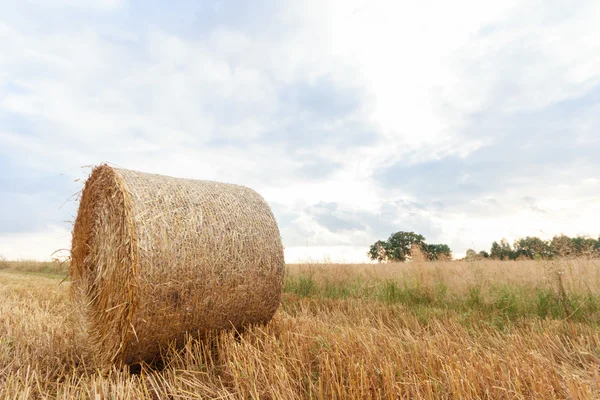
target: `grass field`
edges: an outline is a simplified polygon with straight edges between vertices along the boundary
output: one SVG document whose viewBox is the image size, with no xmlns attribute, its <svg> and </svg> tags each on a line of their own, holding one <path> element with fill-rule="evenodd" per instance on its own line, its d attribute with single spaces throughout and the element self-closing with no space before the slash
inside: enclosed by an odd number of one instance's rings
<svg viewBox="0 0 600 400">
<path fill-rule="evenodd" d="M 167 351 L 163 369 L 96 371 L 89 362 L 80 334 L 73 329 L 65 267 L 49 264 L 4 262 L 0 267 L 0 398 L 154 398 L 158 399 L 207 398 L 257 399 L 414 398 L 535 398 L 600 399 L 600 260 L 496 262 L 492 261 L 359 265 L 288 265 L 283 303 L 268 326 L 255 326 L 238 335 L 230 332 L 220 333 L 203 342 L 190 339 L 183 351 Z"/>
</svg>

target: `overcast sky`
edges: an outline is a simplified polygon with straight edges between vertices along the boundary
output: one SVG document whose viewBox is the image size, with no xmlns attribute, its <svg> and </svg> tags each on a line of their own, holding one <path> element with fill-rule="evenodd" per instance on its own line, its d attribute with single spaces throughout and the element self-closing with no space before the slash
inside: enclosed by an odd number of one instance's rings
<svg viewBox="0 0 600 400">
<path fill-rule="evenodd" d="M 447 243 L 458 256 L 468 248 L 489 249 L 493 240 L 558 234 L 599 236 L 600 228 L 600 1 L 394 1 L 196 0 L 180 1 L 136 0 L 0 0 L 0 253 L 6 257 L 48 259 L 53 251 L 67 247 L 78 203 L 68 198 L 79 190 L 90 169 L 81 167 L 107 161 L 124 168 L 181 177 L 245 184 L 261 193 L 272 207 L 279 223 L 288 262 L 302 260 L 365 261 L 368 245 L 399 230 L 421 232 L 429 243 Z"/>
</svg>

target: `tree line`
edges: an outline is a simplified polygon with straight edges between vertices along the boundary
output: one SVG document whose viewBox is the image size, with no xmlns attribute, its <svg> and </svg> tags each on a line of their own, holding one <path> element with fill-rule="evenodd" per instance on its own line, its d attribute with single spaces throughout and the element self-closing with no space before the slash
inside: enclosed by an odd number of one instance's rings
<svg viewBox="0 0 600 400">
<path fill-rule="evenodd" d="M 400 231 L 390 235 L 387 241 L 379 240 L 372 245 L 367 254 L 372 260 L 383 261 L 405 261 L 414 256 L 417 252 L 421 254 L 428 260 L 449 260 L 453 257 L 450 247 L 445 244 L 427 244 L 424 236 L 413 232 L 408 232 Z"/>
<path fill-rule="evenodd" d="M 494 241 L 489 252 L 485 251 L 477 252 L 471 249 L 467 250 L 465 259 L 470 260 L 487 258 L 501 260 L 534 259 L 548 259 L 568 257 L 600 257 L 600 237 L 597 239 L 582 236 L 572 237 L 564 235 L 558 235 L 547 241 L 537 237 L 531 236 L 515 240 L 512 247 L 506 239 L 499 240 L 500 242 Z"/>
<path fill-rule="evenodd" d="M 540 238 L 531 236 L 515 240 L 512 246 L 506 239 L 493 242 L 489 252 L 484 250 L 478 252 L 472 249 L 467 250 L 465 260 L 487 259 L 506 260 L 531 259 L 547 259 L 569 257 L 600 257 L 600 237 L 596 239 L 582 236 L 572 237 L 564 235 L 558 235 L 549 240 L 544 240 Z M 424 236 L 413 232 L 400 231 L 390 235 L 387 240 L 378 240 L 370 247 L 367 254 L 371 260 L 384 261 L 406 261 L 414 257 L 415 253 L 422 254 L 426 260 L 452 260 L 452 252 L 449 246 L 445 244 L 428 244 Z"/>
</svg>

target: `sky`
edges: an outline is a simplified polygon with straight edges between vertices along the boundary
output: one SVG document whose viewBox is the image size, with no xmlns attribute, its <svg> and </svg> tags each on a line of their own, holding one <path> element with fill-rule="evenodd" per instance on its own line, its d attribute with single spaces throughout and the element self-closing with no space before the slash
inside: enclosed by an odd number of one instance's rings
<svg viewBox="0 0 600 400">
<path fill-rule="evenodd" d="M 92 165 L 108 162 L 119 167 L 172 176 L 235 183 L 254 188 L 267 200 L 277 218 L 288 262 L 307 261 L 364 262 L 369 245 L 397 231 L 413 231 L 424 235 L 429 243 L 447 243 L 458 257 L 469 249 L 489 249 L 493 240 L 512 240 L 530 235 L 549 238 L 557 234 L 599 236 L 600 228 L 600 4 L 597 0 L 561 1 L 457 1 L 269 0 L 171 0 L 0 0 L 0 255 L 12 259 L 50 259 L 53 253 L 67 257 L 79 193 Z"/>
</svg>

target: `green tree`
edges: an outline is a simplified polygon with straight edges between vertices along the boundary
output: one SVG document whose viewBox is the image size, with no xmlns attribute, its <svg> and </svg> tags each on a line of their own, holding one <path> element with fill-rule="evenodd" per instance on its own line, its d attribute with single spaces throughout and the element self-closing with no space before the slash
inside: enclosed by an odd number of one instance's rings
<svg viewBox="0 0 600 400">
<path fill-rule="evenodd" d="M 490 255 L 487 251 L 483 250 L 478 253 L 478 256 L 483 259 L 491 257 L 490 256 Z"/>
<path fill-rule="evenodd" d="M 548 259 L 553 257 L 553 253 L 551 243 L 543 240 L 537 237 L 529 237 L 519 239 L 515 241 L 514 246 L 514 252 L 516 258 L 521 257 L 525 257 L 530 259 L 541 258 Z"/>
<path fill-rule="evenodd" d="M 444 244 L 427 244 L 425 247 L 425 253 L 428 260 L 449 260 L 452 258 L 452 254 L 451 250 L 448 245 Z"/>
<path fill-rule="evenodd" d="M 550 243 L 553 254 L 554 254 L 560 257 L 567 257 L 574 256 L 576 252 L 575 251 L 572 240 L 571 238 L 563 234 L 564 235 L 554 236 Z"/>
<path fill-rule="evenodd" d="M 490 253 L 490 258 L 494 259 L 505 260 L 510 260 L 516 258 L 514 253 L 511 248 L 510 244 L 505 240 L 507 239 L 502 239 L 499 243 L 495 241 L 493 242 L 492 247 Z"/>
<path fill-rule="evenodd" d="M 388 241 L 388 259 L 395 261 L 405 261 L 410 252 L 412 246 L 419 246 L 424 253 L 425 241 L 425 237 L 419 234 L 412 232 L 406 232 L 400 231 L 391 235 Z"/>
<path fill-rule="evenodd" d="M 380 262 L 387 260 L 387 249 L 388 243 L 385 241 L 379 240 L 373 244 L 370 248 L 367 254 L 371 260 L 376 260 Z"/>
<path fill-rule="evenodd" d="M 577 237 L 571 239 L 571 240 L 575 254 L 580 257 L 583 256 L 590 257 L 588 256 L 593 256 L 595 252 L 596 240 L 588 237 L 577 236 Z"/>
<path fill-rule="evenodd" d="M 367 254 L 372 260 L 385 261 L 405 261 L 409 255 L 412 246 L 419 246 L 424 253 L 426 253 L 425 237 L 419 234 L 412 232 L 399 231 L 390 235 L 386 242 L 380 240 L 371 246 L 369 251 Z"/>
<path fill-rule="evenodd" d="M 490 251 L 490 258 L 495 259 L 502 259 L 502 250 L 498 242 L 494 241 L 492 244 Z"/>
</svg>

